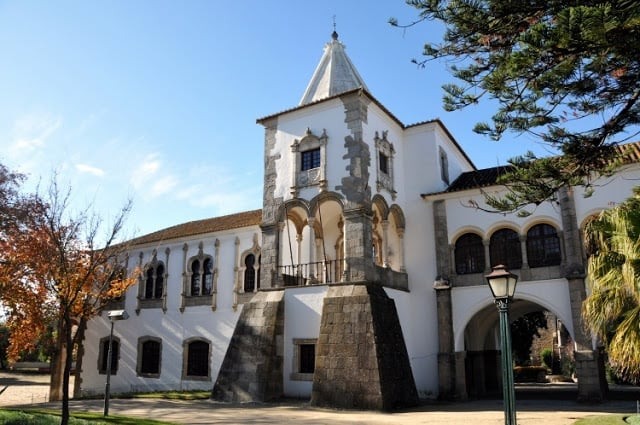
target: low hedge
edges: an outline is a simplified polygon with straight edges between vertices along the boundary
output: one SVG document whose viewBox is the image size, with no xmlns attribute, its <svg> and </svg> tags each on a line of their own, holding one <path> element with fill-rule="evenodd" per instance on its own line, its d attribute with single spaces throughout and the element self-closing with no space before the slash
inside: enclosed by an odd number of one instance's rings
<svg viewBox="0 0 640 425">
<path fill-rule="evenodd" d="M 518 366 L 514 368 L 514 380 L 517 382 L 536 382 L 540 383 L 547 382 L 546 378 L 547 370 L 544 366 Z"/>
</svg>

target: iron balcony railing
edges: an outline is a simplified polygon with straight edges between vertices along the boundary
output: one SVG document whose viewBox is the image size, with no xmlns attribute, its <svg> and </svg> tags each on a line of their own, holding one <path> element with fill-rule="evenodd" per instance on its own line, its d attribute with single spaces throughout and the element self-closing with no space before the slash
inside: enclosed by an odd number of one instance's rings
<svg viewBox="0 0 640 425">
<path fill-rule="evenodd" d="M 303 264 L 279 266 L 279 273 L 283 280 L 285 286 L 302 286 L 316 284 L 336 283 L 341 281 L 342 274 L 343 260 L 330 260 Z"/>
</svg>

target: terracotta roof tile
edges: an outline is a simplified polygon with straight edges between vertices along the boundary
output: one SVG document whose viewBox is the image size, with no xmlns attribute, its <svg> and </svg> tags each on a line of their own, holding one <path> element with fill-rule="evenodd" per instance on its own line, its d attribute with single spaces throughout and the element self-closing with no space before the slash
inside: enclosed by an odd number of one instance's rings
<svg viewBox="0 0 640 425">
<path fill-rule="evenodd" d="M 496 183 L 499 177 L 505 174 L 512 169 L 512 166 L 498 166 L 479 170 L 471 171 L 463 173 L 444 191 L 445 193 L 454 192 L 470 189 L 490 186 Z"/>
<path fill-rule="evenodd" d="M 190 236 L 240 228 L 259 225 L 262 219 L 262 210 L 247 211 L 234 214 L 183 223 L 142 236 L 135 238 L 129 242 L 132 245 L 140 245 L 148 243 L 170 240 Z"/>
<path fill-rule="evenodd" d="M 447 189 L 439 193 L 448 193 L 490 186 L 496 184 L 498 179 L 501 175 L 506 174 L 513 166 L 507 165 L 471 171 L 462 173 L 455 181 L 453 181 Z M 632 143 L 616 145 L 614 148 L 621 160 L 622 164 L 640 163 L 640 142 L 634 142 Z M 431 193 L 429 194 L 423 194 L 422 196 L 434 195 L 438 193 Z"/>
</svg>

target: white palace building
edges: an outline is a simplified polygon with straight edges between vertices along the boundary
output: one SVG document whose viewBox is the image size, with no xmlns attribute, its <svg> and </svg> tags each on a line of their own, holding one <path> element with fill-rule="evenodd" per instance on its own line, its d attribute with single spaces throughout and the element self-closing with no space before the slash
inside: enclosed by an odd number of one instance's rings
<svg viewBox="0 0 640 425">
<path fill-rule="evenodd" d="M 586 295 L 583 226 L 592 216 L 628 198 L 640 175 L 640 145 L 630 144 L 617 147 L 626 160 L 616 174 L 600 182 L 607 187 L 587 197 L 581 187 L 565 187 L 553 201 L 540 205 L 530 217 L 487 213 L 467 206 L 470 200 L 485 206 L 483 192 L 495 194 L 506 190 L 495 181 L 504 168 L 477 169 L 441 121 L 435 119 L 405 126 L 370 93 L 334 32 L 298 106 L 256 120 L 265 128 L 263 209 L 180 224 L 132 240 L 127 267 L 142 269 L 141 279 L 111 308 L 125 308 L 131 317 L 115 325 L 111 392 L 206 389 L 219 401 L 265 401 L 286 397 L 305 398 L 320 406 L 390 409 L 415 404 L 421 398 L 463 399 L 500 390 L 498 313 L 484 277 L 494 265 L 503 264 L 520 277 L 511 310 L 511 320 L 533 311 L 548 311 L 558 317 L 572 338 L 579 399 L 601 399 L 604 391 L 600 353 L 580 322 L 580 307 Z M 79 385 L 81 394 L 98 394 L 104 391 L 110 323 L 105 313 L 91 321 L 86 332 Z"/>
</svg>

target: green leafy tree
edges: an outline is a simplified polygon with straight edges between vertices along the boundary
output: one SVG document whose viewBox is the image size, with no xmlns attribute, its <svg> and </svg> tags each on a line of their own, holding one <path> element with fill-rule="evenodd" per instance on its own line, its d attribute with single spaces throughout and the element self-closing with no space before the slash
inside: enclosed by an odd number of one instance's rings
<svg viewBox="0 0 640 425">
<path fill-rule="evenodd" d="M 640 383 L 640 189 L 636 188 L 632 197 L 615 208 L 605 211 L 587 226 L 586 233 L 592 253 L 588 262 L 588 274 L 591 292 L 583 304 L 583 321 L 605 343 L 611 366 L 617 375 L 628 381 L 636 383 Z"/>
<path fill-rule="evenodd" d="M 62 400 L 61 425 L 66 425 L 69 420 L 69 386 L 73 354 L 81 351 L 87 322 L 124 294 L 128 287 L 136 283 L 137 271 L 127 275 L 125 270 L 127 243 L 116 243 L 122 235 L 124 223 L 131 207 L 131 201 L 127 202 L 119 213 L 108 223 L 88 210 L 76 212 L 70 206 L 70 190 L 61 191 L 54 175 L 45 195 L 22 195 L 20 188 L 23 176 L 10 172 L 0 163 L 0 207 L 0 305 L 5 312 L 10 333 L 8 357 L 16 360 L 23 353 L 33 353 L 47 346 L 42 355 L 51 357 L 50 400 Z M 81 367 L 81 356 L 76 366 Z"/>
<path fill-rule="evenodd" d="M 536 139 L 550 145 L 552 150 L 563 155 L 538 159 L 532 153 L 510 160 L 517 169 L 500 180 L 511 189 L 509 195 L 499 199 L 489 199 L 490 205 L 500 210 L 516 210 L 532 203 L 536 205 L 552 197 L 558 188 L 567 185 L 590 185 L 594 178 L 611 173 L 616 166 L 614 146 L 636 135 L 640 114 L 640 5 L 637 1 L 625 0 L 594 1 L 556 0 L 511 1 L 506 0 L 406 0 L 419 11 L 419 19 L 407 25 L 401 25 L 394 19 L 389 20 L 392 25 L 407 27 L 436 20 L 445 26 L 444 38 L 438 43 L 426 43 L 423 51 L 424 59 L 414 61 L 422 67 L 437 59 L 449 60 L 451 72 L 461 83 L 444 85 L 444 108 L 449 111 L 462 109 L 488 98 L 497 102 L 497 108 L 490 123 L 478 123 L 473 130 L 498 141 L 506 132 L 531 133 Z"/>
<path fill-rule="evenodd" d="M 524 315 L 511 323 L 512 345 L 513 356 L 517 365 L 528 365 L 530 360 L 530 352 L 534 337 L 539 336 L 539 329 L 543 328 L 547 329 L 547 322 L 544 314 L 541 310 Z"/>
</svg>

